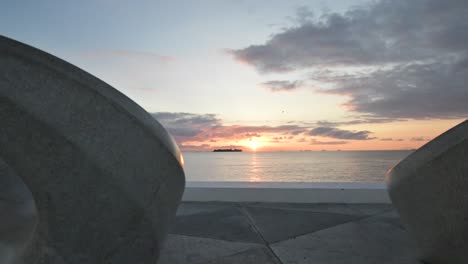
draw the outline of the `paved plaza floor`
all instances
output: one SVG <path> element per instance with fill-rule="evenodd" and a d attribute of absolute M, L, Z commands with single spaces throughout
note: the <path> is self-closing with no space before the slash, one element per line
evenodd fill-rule
<path fill-rule="evenodd" d="M 181 204 L 162 253 L 159 264 L 206 263 L 232 264 L 236 263 L 249 264 L 273 263 L 278 264 L 297 264 L 308 263 L 315 264 L 418 264 L 415 246 L 400 222 L 398 215 L 392 206 L 387 204 L 314 204 L 256 203 L 186 202 Z"/>

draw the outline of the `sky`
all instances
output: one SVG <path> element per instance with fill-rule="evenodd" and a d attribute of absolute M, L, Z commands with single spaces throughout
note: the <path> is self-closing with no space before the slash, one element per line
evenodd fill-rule
<path fill-rule="evenodd" d="M 210 151 L 215 148 L 240 148 L 246 151 L 363 150 L 389 150 L 416 149 L 468 117 L 468 0 L 388 0 L 306 1 L 252 0 L 154 1 L 92 0 L 74 1 L 52 0 L 0 0 L 0 34 L 31 45 L 66 60 L 105 81 L 142 106 L 172 134 L 183 151 Z"/>

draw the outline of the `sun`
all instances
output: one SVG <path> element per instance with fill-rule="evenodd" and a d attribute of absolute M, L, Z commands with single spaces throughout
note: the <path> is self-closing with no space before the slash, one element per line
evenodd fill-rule
<path fill-rule="evenodd" d="M 249 148 L 253 151 L 256 151 L 257 150 L 259 146 L 259 142 L 255 141 L 256 140 L 252 140 L 247 143 Z"/>

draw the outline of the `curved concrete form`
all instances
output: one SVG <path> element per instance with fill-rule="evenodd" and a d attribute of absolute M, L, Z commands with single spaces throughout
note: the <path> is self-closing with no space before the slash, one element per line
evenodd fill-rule
<path fill-rule="evenodd" d="M 163 127 L 144 110 L 128 98 L 107 84 L 74 66 L 49 54 L 10 39 L 0 36 L 0 157 L 13 173 L 20 177 L 32 194 L 37 210 L 37 225 L 24 251 L 10 263 L 80 264 L 85 263 L 155 263 L 170 222 L 174 217 L 184 189 L 185 180 L 181 155 L 176 144 Z"/>
<path fill-rule="evenodd" d="M 16 173 L 0 158 L 0 263 L 14 263 L 15 259 L 23 254 L 29 243 L 37 223 L 37 212 L 32 195 L 27 187 Z"/>
<path fill-rule="evenodd" d="M 422 147 L 395 166 L 387 175 L 387 182 L 391 199 L 401 216 L 402 221 L 418 243 L 422 259 L 433 264 L 442 263 L 460 264 L 468 262 L 468 119 L 460 124 L 444 133 Z"/>

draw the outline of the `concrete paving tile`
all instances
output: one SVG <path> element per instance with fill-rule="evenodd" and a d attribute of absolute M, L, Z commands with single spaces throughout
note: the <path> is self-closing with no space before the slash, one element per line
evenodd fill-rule
<path fill-rule="evenodd" d="M 260 207 L 281 209 L 323 212 L 344 214 L 355 215 L 372 215 L 384 212 L 393 209 L 392 205 L 388 204 L 350 204 L 328 203 L 270 203 L 252 202 L 250 203 L 245 203 L 245 206 L 252 207 Z"/>
<path fill-rule="evenodd" d="M 201 213 L 216 211 L 217 210 L 224 209 L 228 207 L 232 207 L 232 204 L 228 203 L 217 203 L 195 202 L 184 202 L 179 205 L 177 212 L 177 216 L 183 216 L 196 214 Z"/>
<path fill-rule="evenodd" d="M 316 263 L 339 264 L 350 264 L 354 263 L 365 264 L 369 263 L 398 264 L 418 264 L 415 244 L 409 237 L 406 231 L 396 226 L 392 222 L 382 221 L 387 218 L 380 216 L 376 216 L 357 221 L 344 224 L 271 245 L 273 250 L 283 263 Z"/>
<path fill-rule="evenodd" d="M 284 240 L 301 235 L 313 232 L 333 226 L 356 220 L 360 218 L 359 216 L 331 213 L 292 210 L 288 210 L 272 208 L 254 207 L 245 207 L 246 210 L 252 218 L 256 226 L 266 241 L 272 243 Z"/>
<path fill-rule="evenodd" d="M 364 215 L 374 215 L 386 212 L 394 209 L 393 205 L 389 204 L 348 204 L 348 207 Z"/>
<path fill-rule="evenodd" d="M 174 224 L 171 228 L 170 233 L 175 234 L 201 237 L 217 239 L 231 241 L 244 242 L 263 243 L 263 241 L 250 223 L 250 222 L 238 208 L 234 207 L 227 207 L 229 208 L 214 211 L 176 217 L 176 220 Z"/>
<path fill-rule="evenodd" d="M 242 252 L 229 256 L 225 257 L 221 257 L 208 262 L 205 264 L 281 264 L 264 245 L 260 247 L 252 248 Z"/>
<path fill-rule="evenodd" d="M 381 214 L 378 214 L 381 216 L 393 218 L 397 218 L 399 219 L 400 217 L 399 213 L 395 210 L 397 209 L 394 209 L 387 211 Z"/>
<path fill-rule="evenodd" d="M 231 256 L 237 253 L 246 251 L 246 250 L 258 248 L 263 246 L 256 244 L 249 243 L 231 242 L 220 240 L 205 238 L 194 237 L 179 235 L 169 235 L 166 241 L 159 260 L 157 264 L 192 264 L 205 263 L 215 259 Z"/>
<path fill-rule="evenodd" d="M 397 211 L 393 209 L 384 213 L 372 216 L 367 220 L 370 221 L 385 222 L 393 225 L 401 229 L 405 229 L 405 228 L 400 219 L 399 215 Z"/>
<path fill-rule="evenodd" d="M 343 253 L 318 250 L 287 248 L 275 248 L 275 253 L 280 256 L 280 259 L 283 264 L 425 264 L 418 261 L 415 257 L 411 256 L 398 255 L 390 256 L 380 256 L 376 255 L 372 256 L 367 255 L 366 252 L 360 253 L 349 254 Z"/>
<path fill-rule="evenodd" d="M 273 203 L 253 202 L 242 204 L 246 207 L 256 207 L 269 208 L 278 209 L 297 210 L 304 211 L 327 212 L 336 213 L 349 214 L 355 214 L 359 212 L 352 210 L 345 204 L 330 204 L 326 203 L 322 204 L 304 203 Z"/>

